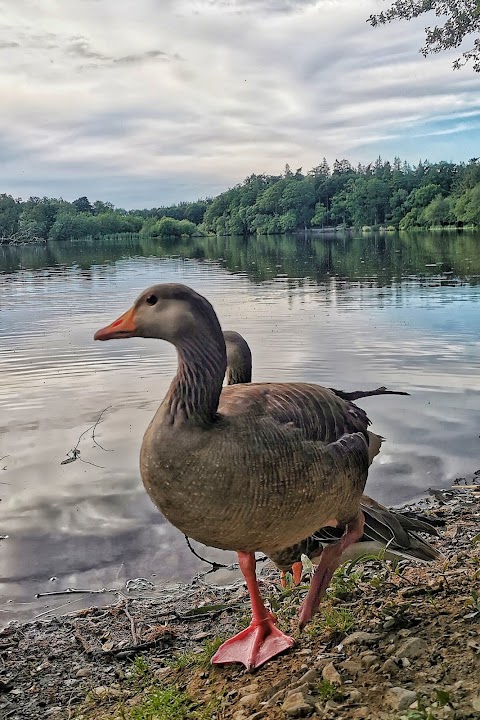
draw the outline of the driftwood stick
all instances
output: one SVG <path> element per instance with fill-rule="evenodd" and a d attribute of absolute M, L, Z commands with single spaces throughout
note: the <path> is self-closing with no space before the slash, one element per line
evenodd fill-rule
<path fill-rule="evenodd" d="M 118 594 L 121 592 L 115 588 L 104 588 L 96 590 L 88 589 L 84 589 L 68 588 L 62 591 L 51 591 L 42 593 L 38 593 L 33 596 L 37 599 L 42 597 L 55 596 L 59 596 L 71 594 L 100 594 L 113 593 Z"/>

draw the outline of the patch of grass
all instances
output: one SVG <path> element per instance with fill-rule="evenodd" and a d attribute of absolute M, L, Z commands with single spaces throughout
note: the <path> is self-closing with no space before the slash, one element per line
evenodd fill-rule
<path fill-rule="evenodd" d="M 115 717 L 120 717 L 124 720 L 210 720 L 219 707 L 221 701 L 211 701 L 205 705 L 200 706 L 196 703 L 185 693 L 173 686 L 162 690 L 154 689 L 136 706 L 132 708 L 121 707 Z"/>
<path fill-rule="evenodd" d="M 334 608 L 328 609 L 325 608 L 317 618 L 306 627 L 305 632 L 309 637 L 313 637 L 323 632 L 327 629 L 343 634 L 345 634 L 353 628 L 355 624 L 355 619 L 351 611 L 344 607 Z"/>
<path fill-rule="evenodd" d="M 177 670 L 181 670 L 194 667 L 205 669 L 209 669 L 211 659 L 225 639 L 221 637 L 216 637 L 211 640 L 206 641 L 202 650 L 198 652 L 188 651 L 178 654 L 172 663 L 172 667 Z"/>
<path fill-rule="evenodd" d="M 332 579 L 328 592 L 331 596 L 342 600 L 347 598 L 356 590 L 358 583 L 363 578 L 363 572 L 359 570 L 352 572 L 349 565 L 344 564 L 336 571 Z"/>
<path fill-rule="evenodd" d="M 322 700 L 325 702 L 329 700 L 340 701 L 344 698 L 344 694 L 333 684 L 327 680 L 322 680 L 322 682 L 318 685 L 316 689 Z"/>
<path fill-rule="evenodd" d="M 143 682 L 150 679 L 152 676 L 152 671 L 148 662 L 146 658 L 142 655 L 138 655 L 133 659 L 130 671 L 130 677 L 133 681 L 138 682 Z"/>

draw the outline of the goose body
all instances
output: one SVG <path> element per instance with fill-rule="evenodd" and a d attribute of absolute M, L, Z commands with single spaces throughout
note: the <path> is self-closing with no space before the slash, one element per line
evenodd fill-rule
<path fill-rule="evenodd" d="M 366 554 L 375 554 L 385 550 L 387 557 L 391 559 L 401 557 L 429 562 L 439 559 L 442 555 L 420 536 L 420 532 L 434 536 L 438 535 L 435 526 L 424 516 L 409 517 L 401 513 L 388 509 L 363 493 L 360 506 L 365 518 L 364 532 L 358 542 L 349 546 L 342 557 L 342 561 L 353 560 Z M 324 547 L 339 540 L 343 532 L 341 524 L 337 527 L 324 527 L 295 545 L 270 554 L 272 560 L 282 572 L 282 576 L 294 565 L 294 577 L 299 578 L 302 567 L 295 567 L 303 555 L 314 561 L 318 560 Z M 227 359 L 226 382 L 230 384 L 251 382 L 252 374 L 252 355 L 249 345 L 242 335 L 234 331 L 224 331 Z M 344 399 L 356 399 L 387 394 L 409 395 L 401 391 L 389 391 L 384 386 L 373 390 L 347 392 L 330 388 L 334 394 Z"/>
<path fill-rule="evenodd" d="M 227 387 L 222 393 L 215 421 L 205 427 L 191 427 L 186 433 L 171 423 L 161 408 L 144 437 L 141 453 L 141 474 L 147 492 L 168 520 L 183 532 L 204 544 L 228 550 L 262 551 L 267 554 L 303 540 L 306 535 L 335 520 L 345 523 L 354 515 L 366 481 L 369 459 L 366 414 L 337 399 L 329 390 L 306 384 L 253 384 Z"/>
<path fill-rule="evenodd" d="M 226 345 L 217 317 L 209 301 L 189 288 L 178 284 L 162 284 L 146 289 L 124 315 L 94 335 L 97 340 L 119 339 L 137 336 L 162 339 L 175 345 L 178 355 L 178 370 L 165 397 L 144 435 L 140 458 L 141 478 L 150 497 L 169 521 L 187 535 L 204 544 L 237 551 L 251 597 L 253 614 L 251 626 L 223 644 L 212 660 L 217 663 L 242 662 L 248 667 L 256 667 L 293 644 L 293 640 L 279 631 L 262 601 L 256 580 L 254 552 L 258 550 L 270 555 L 297 544 L 320 528 L 340 525 L 345 529 L 339 541 L 325 549 L 300 613 L 300 627 L 312 617 L 344 550 L 362 535 L 364 521 L 360 503 L 372 455 L 379 450 L 381 439 L 368 431 L 369 419 L 364 411 L 326 387 L 302 383 L 268 383 L 233 385 L 221 389 L 226 368 Z"/>

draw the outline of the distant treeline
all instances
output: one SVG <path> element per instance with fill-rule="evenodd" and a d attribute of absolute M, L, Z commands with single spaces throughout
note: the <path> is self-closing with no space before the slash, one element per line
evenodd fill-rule
<path fill-rule="evenodd" d="M 480 226 L 480 158 L 473 158 L 467 163 L 430 162 L 421 160 L 415 167 L 396 157 L 392 163 L 379 157 L 374 163 L 353 167 L 348 160 L 336 160 L 332 169 L 325 159 L 305 175 L 300 168 L 293 172 L 287 164 L 282 175 L 251 175 L 240 184 L 212 198 L 165 207 L 139 210 L 116 209 L 111 203 L 98 201 L 91 204 L 87 197 L 81 197 L 71 203 L 58 199 L 30 197 L 26 202 L 4 194 L 0 196 L 0 237 L 38 238 L 59 240 L 128 233 L 165 237 L 201 235 L 205 233 L 223 235 L 278 234 L 313 228 L 344 227 L 384 227 L 403 230 L 417 227 Z"/>

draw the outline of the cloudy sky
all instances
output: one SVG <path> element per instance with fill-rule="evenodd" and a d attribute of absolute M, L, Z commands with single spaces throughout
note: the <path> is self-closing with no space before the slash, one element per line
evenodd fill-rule
<path fill-rule="evenodd" d="M 366 163 L 377 156 L 460 160 L 479 155 L 480 123 L 479 76 L 470 69 L 454 72 L 450 65 L 457 52 L 424 59 L 418 52 L 427 20 L 374 29 L 365 22 L 369 14 L 387 6 L 380 0 L 103 0 L 0 0 L 0 143 L 1 191 L 17 196 L 42 195 L 109 200 L 122 207 L 148 207 L 216 194 L 254 172 L 280 172 L 287 162 L 306 171 L 326 157 L 331 163 L 337 157 Z"/>

